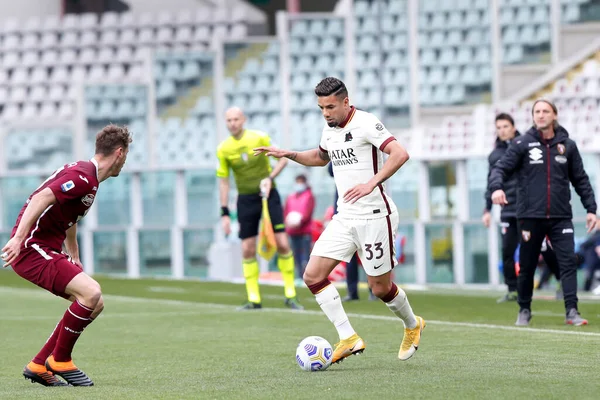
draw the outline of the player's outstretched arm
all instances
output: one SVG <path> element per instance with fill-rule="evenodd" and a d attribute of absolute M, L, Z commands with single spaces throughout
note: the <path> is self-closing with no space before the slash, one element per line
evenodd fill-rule
<path fill-rule="evenodd" d="M 5 263 L 5 267 L 11 264 L 16 258 L 19 255 L 21 246 L 26 236 L 29 232 L 34 222 L 38 220 L 44 211 L 51 205 L 56 203 L 56 197 L 50 188 L 46 188 L 41 191 L 32 197 L 27 207 L 24 212 L 14 236 L 9 240 L 2 250 L 2 258 Z"/>
<path fill-rule="evenodd" d="M 344 202 L 354 203 L 361 198 L 371 193 L 377 186 L 385 181 L 390 177 L 410 158 L 408 152 L 397 141 L 393 140 L 386 145 L 383 151 L 389 155 L 381 170 L 372 177 L 370 181 L 364 184 L 359 184 L 348 190 L 344 195 Z"/>
<path fill-rule="evenodd" d="M 263 154 L 277 158 L 286 158 L 306 166 L 326 166 L 330 161 L 328 153 L 318 149 L 314 149 L 300 152 L 281 149 L 270 146 L 268 147 L 259 147 L 254 149 L 254 155 L 257 156 Z"/>

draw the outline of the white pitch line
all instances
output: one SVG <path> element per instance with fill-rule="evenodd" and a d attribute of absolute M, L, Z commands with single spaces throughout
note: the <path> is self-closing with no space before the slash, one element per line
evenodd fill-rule
<path fill-rule="evenodd" d="M 99 316 L 99 319 L 112 318 L 125 318 L 140 317 L 181 316 L 202 315 L 222 313 L 222 311 L 215 310 L 211 312 L 210 310 L 197 310 L 195 311 L 181 311 L 159 312 L 128 313 L 104 313 Z M 57 315 L 52 316 L 48 315 L 2 316 L 0 314 L 0 321 L 23 321 L 46 320 L 56 320 L 60 317 Z"/>
<path fill-rule="evenodd" d="M 600 338 L 600 332 L 588 332 L 581 330 L 586 328 L 572 328 L 577 330 L 566 330 L 524 327 L 491 324 L 450 321 L 426 320 L 427 324 L 433 325 L 463 327 L 483 329 L 490 329 L 523 332 L 568 335 Z M 167 305 L 191 307 L 206 309 L 219 309 L 223 311 L 236 312 L 242 312 L 236 310 L 236 306 L 213 303 L 204 303 L 188 301 L 165 299 L 152 299 L 114 295 L 104 295 L 105 300 L 128 303 L 138 303 Z M 324 316 L 321 311 L 311 310 L 305 310 L 301 311 L 281 308 L 263 308 L 259 310 L 243 311 L 249 313 L 293 313 L 301 315 Z M 399 323 L 398 317 L 353 313 L 347 313 L 349 317 L 355 318 L 386 321 Z M 47 296 L 47 293 L 33 289 L 21 289 L 4 287 L 0 287 L 0 293 L 24 294 L 25 291 L 30 296 L 33 294 Z M 131 316 L 137 315 L 132 312 Z"/>

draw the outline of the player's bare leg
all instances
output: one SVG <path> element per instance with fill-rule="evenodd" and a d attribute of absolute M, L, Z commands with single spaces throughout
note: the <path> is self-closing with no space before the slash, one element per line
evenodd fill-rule
<path fill-rule="evenodd" d="M 93 279 L 83 272 L 72 279 L 64 291 L 75 298 L 75 300 L 64 315 L 61 327 L 53 353 L 46 361 L 46 366 L 49 371 L 60 376 L 73 386 L 93 386 L 93 381 L 73 363 L 71 355 L 74 345 L 83 331 L 103 309 L 103 303 L 100 285 Z"/>
<path fill-rule="evenodd" d="M 277 263 L 283 279 L 284 287 L 284 293 L 286 298 L 285 303 L 286 306 L 292 309 L 303 310 L 304 308 L 298 301 L 296 297 L 296 291 L 294 283 L 294 256 L 291 250 L 288 237 L 285 232 L 275 232 L 275 238 L 277 247 L 278 259 Z"/>
<path fill-rule="evenodd" d="M 405 327 L 403 340 L 398 355 L 399 360 L 408 360 L 415 353 L 418 348 L 423 329 L 425 328 L 425 321 L 420 317 L 414 314 L 405 293 L 402 289 L 398 288 L 391 278 L 391 271 L 379 276 L 368 276 L 368 281 L 374 295 L 381 299 L 395 315 L 399 317 L 403 322 Z"/>
<path fill-rule="evenodd" d="M 257 238 L 254 236 L 242 240 L 242 264 L 247 294 L 247 302 L 237 309 L 239 310 L 249 310 L 262 308 L 259 286 L 259 266 L 256 257 Z"/>
<path fill-rule="evenodd" d="M 314 295 L 318 303 L 323 311 L 336 328 L 341 342 L 336 344 L 332 360 L 333 363 L 338 363 L 350 355 L 362 353 L 366 346 L 364 342 L 355 332 L 350 323 L 343 307 L 339 293 L 327 278 L 339 262 L 338 260 L 317 256 L 311 255 L 310 259 L 304 273 L 304 281 Z"/>

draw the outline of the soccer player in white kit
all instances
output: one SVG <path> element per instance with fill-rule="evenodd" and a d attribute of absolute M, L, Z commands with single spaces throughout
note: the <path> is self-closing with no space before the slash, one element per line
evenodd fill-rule
<path fill-rule="evenodd" d="M 304 281 L 316 298 L 319 305 L 338 331 L 340 342 L 336 344 L 332 362 L 336 363 L 351 355 L 363 352 L 366 345 L 351 326 L 337 290 L 327 278 L 340 261 L 349 262 L 355 252 L 359 255 L 373 293 L 385 303 L 404 323 L 404 335 L 398 355 L 399 360 L 408 360 L 418 348 L 425 321 L 414 314 L 404 291 L 396 286 L 391 277 L 391 272 L 396 263 L 394 240 L 399 219 L 395 204 L 385 192 L 382 183 L 394 174 L 409 158 L 408 153 L 375 116 L 350 106 L 347 89 L 342 81 L 336 78 L 329 77 L 322 80 L 315 88 L 319 106 L 326 121 L 319 148 L 300 152 L 284 150 L 273 147 L 260 147 L 255 149 L 255 155 L 264 154 L 278 158 L 285 157 L 306 166 L 326 166 L 330 161 L 333 167 L 335 183 L 340 197 L 338 201 L 338 212 L 315 244 L 303 277 Z M 383 153 L 390 155 L 384 164 Z"/>

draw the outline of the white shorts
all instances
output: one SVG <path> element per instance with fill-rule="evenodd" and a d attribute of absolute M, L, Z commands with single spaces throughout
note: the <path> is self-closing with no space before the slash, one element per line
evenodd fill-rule
<path fill-rule="evenodd" d="M 336 214 L 314 245 L 311 255 L 329 258 L 342 261 L 349 262 L 356 251 L 357 252 L 367 276 L 380 276 L 392 270 L 397 263 L 394 242 L 399 222 L 398 212 L 394 212 L 390 216 L 374 219 L 349 219 L 341 218 Z"/>

